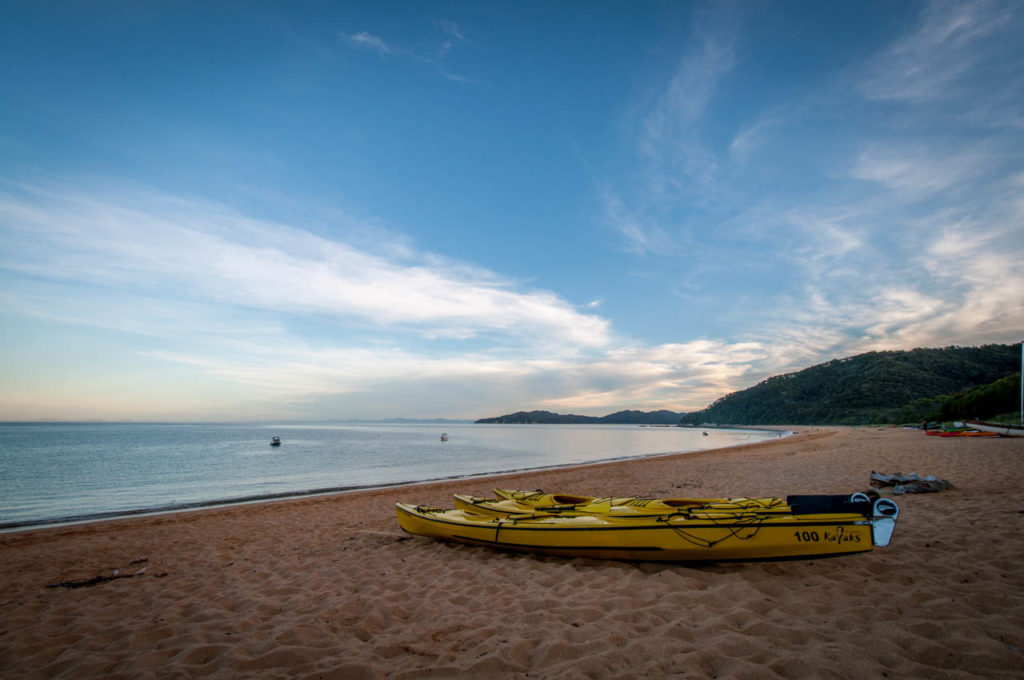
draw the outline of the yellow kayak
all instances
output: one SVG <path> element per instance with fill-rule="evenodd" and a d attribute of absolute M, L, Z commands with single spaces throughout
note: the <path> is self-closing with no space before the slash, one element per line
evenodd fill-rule
<path fill-rule="evenodd" d="M 462 494 L 454 494 L 455 507 L 473 513 L 499 516 L 535 512 L 542 512 L 561 515 L 588 514 L 635 516 L 641 515 L 656 516 L 683 510 L 710 509 L 733 512 L 757 511 L 762 512 L 787 512 L 789 506 L 779 497 L 751 498 L 672 498 L 610 497 L 600 498 L 570 494 L 548 494 L 538 491 L 522 491 L 494 489 L 496 498 L 485 498 Z"/>
<path fill-rule="evenodd" d="M 459 509 L 444 509 L 396 503 L 396 512 L 401 529 L 411 534 L 475 545 L 561 556 L 646 561 L 695 562 L 819 558 L 872 551 L 873 547 L 889 545 L 900 509 L 889 499 L 870 500 L 843 496 L 799 496 L 789 512 L 776 514 L 706 510 L 690 510 L 657 516 L 562 515 L 538 512 L 502 516 L 478 514 Z"/>

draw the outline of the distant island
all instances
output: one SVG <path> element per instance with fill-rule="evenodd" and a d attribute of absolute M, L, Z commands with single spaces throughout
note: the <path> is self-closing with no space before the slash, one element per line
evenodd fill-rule
<path fill-rule="evenodd" d="M 522 411 L 492 418 L 479 419 L 474 423 L 481 424 L 620 424 L 677 425 L 685 414 L 664 410 L 645 412 L 634 410 L 621 411 L 600 417 L 586 416 L 572 414 L 564 415 L 546 411 L 535 410 L 527 412 Z"/>

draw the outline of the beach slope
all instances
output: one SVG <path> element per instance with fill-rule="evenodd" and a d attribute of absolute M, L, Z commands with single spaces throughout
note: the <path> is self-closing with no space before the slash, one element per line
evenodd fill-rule
<path fill-rule="evenodd" d="M 1024 439 L 926 437 L 918 431 L 865 428 L 804 428 L 794 437 L 730 449 L 503 476 L 298 499 L 0 534 L 0 677 L 9 678 L 273 677 L 278 678 L 765 678 L 1018 678 L 1024 676 Z M 395 501 L 450 506 L 453 491 L 488 496 L 492 486 L 567 491 L 590 495 L 745 496 L 856 492 L 867 488 L 871 471 L 930 474 L 953 482 L 954 490 L 896 498 L 902 510 L 893 543 L 870 553 L 825 560 L 690 566 L 539 557 L 434 541 L 401 533 L 394 516 Z"/>

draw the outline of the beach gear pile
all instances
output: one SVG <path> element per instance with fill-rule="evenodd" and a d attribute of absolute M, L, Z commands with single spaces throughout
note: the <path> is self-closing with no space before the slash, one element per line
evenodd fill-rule
<path fill-rule="evenodd" d="M 867 552 L 890 543 L 899 513 L 898 505 L 889 498 L 872 499 L 862 492 L 848 495 L 802 495 L 756 498 L 690 498 L 594 497 L 579 495 L 496 489 L 493 499 L 455 494 L 455 509 L 396 503 L 396 512 L 401 528 L 411 534 L 467 544 L 550 555 L 638 561 L 705 562 L 817 558 Z"/>
<path fill-rule="evenodd" d="M 871 471 L 871 484 L 872 488 L 880 491 L 884 488 L 891 488 L 893 495 L 899 495 L 917 493 L 931 493 L 955 488 L 949 481 L 930 475 L 923 477 L 914 472 L 904 475 L 898 472 L 892 475 Z"/>

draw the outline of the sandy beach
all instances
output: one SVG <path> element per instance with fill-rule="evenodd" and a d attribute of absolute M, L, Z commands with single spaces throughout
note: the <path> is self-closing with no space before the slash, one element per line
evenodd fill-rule
<path fill-rule="evenodd" d="M 1024 439 L 942 439 L 903 429 L 799 428 L 795 437 L 726 450 L 222 508 L 0 534 L 0 676 L 7 678 L 166 678 L 171 677 L 366 678 L 1024 678 Z M 540 557 L 439 542 L 401 533 L 392 508 L 397 500 L 450 507 L 453 491 L 488 496 L 493 486 L 604 495 L 693 496 L 757 496 L 866 490 L 871 471 L 931 474 L 954 483 L 952 491 L 897 497 L 902 512 L 892 545 L 864 554 L 824 560 L 691 566 Z M 115 574 L 124 577 L 77 587 L 71 585 Z"/>

